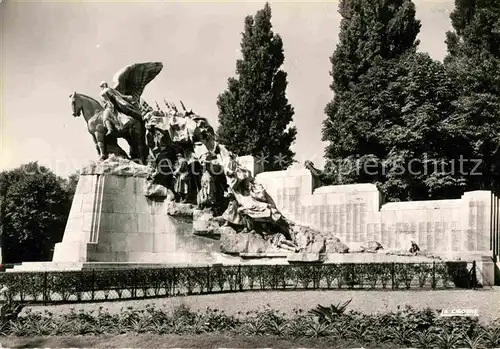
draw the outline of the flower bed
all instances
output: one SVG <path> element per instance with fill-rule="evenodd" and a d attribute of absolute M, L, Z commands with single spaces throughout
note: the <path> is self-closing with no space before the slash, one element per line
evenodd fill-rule
<path fill-rule="evenodd" d="M 369 315 L 347 310 L 347 303 L 325 307 L 321 306 L 307 311 L 296 309 L 293 315 L 289 316 L 269 307 L 264 309 L 231 316 L 215 309 L 195 312 L 184 306 L 179 307 L 170 312 L 150 305 L 143 309 L 125 308 L 118 314 L 112 314 L 102 307 L 96 311 L 73 311 L 60 315 L 55 315 L 48 311 L 42 312 L 27 311 L 23 316 L 3 319 L 0 335 L 5 336 L 25 337 L 42 336 L 125 334 L 173 334 L 177 335 L 218 334 L 226 336 L 273 336 L 279 338 L 328 338 L 332 342 L 360 344 L 364 346 L 379 347 L 391 344 L 399 347 L 440 348 L 466 347 L 473 348 L 497 348 L 500 344 L 500 322 L 496 321 L 489 324 L 481 324 L 477 318 L 455 317 L 441 317 L 438 310 L 418 310 L 408 307 L 392 313 Z"/>

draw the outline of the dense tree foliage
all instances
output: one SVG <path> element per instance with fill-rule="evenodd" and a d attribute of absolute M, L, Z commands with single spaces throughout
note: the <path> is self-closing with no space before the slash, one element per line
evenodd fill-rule
<path fill-rule="evenodd" d="M 65 189 L 68 193 L 70 195 L 71 201 L 76 191 L 76 187 L 77 187 L 80 175 L 78 171 L 68 176 L 67 180 L 65 182 Z"/>
<path fill-rule="evenodd" d="M 500 153 L 499 149 L 500 141 L 500 2 L 493 0 L 455 0 L 455 9 L 451 15 L 453 30 L 447 33 L 447 41 L 448 55 L 444 61 L 446 67 L 455 84 L 459 89 L 459 96 L 455 104 L 454 112 L 447 125 L 450 135 L 457 140 L 461 154 L 469 159 L 466 170 L 470 174 L 466 178 L 466 190 L 485 189 L 498 191 L 500 187 Z M 479 167 L 474 169 L 479 160 Z"/>
<path fill-rule="evenodd" d="M 219 127 L 217 132 L 220 142 L 224 144 L 232 151 L 238 155 L 252 155 L 263 158 L 266 170 L 280 170 L 289 166 L 293 161 L 294 153 L 290 148 L 296 137 L 296 128 L 290 125 L 293 119 L 294 111 L 286 98 L 287 74 L 280 68 L 284 61 L 283 43 L 281 37 L 272 31 L 270 6 L 266 3 L 265 7 L 253 16 L 247 16 L 245 20 L 245 27 L 241 44 L 242 59 L 238 59 L 236 71 L 237 77 L 228 79 L 228 89 L 218 96 L 219 118 Z"/>
<path fill-rule="evenodd" d="M 15 169 L 0 173 L 0 183 L 1 217 L 0 222 L 2 237 L 2 257 L 4 263 L 10 263 L 24 261 L 37 261 L 50 260 L 55 243 L 61 241 L 75 189 L 76 177 L 66 180 L 56 176 L 50 169 L 33 162 Z"/>
<path fill-rule="evenodd" d="M 336 183 L 353 183 L 368 182 L 377 183 L 388 200 L 408 200 L 454 196 L 463 191 L 464 175 L 454 169 L 452 160 L 458 155 L 454 146 L 452 136 L 443 124 L 448 119 L 457 95 L 457 89 L 441 63 L 433 60 L 426 54 L 416 52 L 420 22 L 415 17 L 415 8 L 411 0 L 341 0 L 340 11 L 342 16 L 340 41 L 331 59 L 334 97 L 325 110 L 327 115 L 323 129 L 323 140 L 329 142 L 325 152 L 327 161 L 326 170 Z"/>

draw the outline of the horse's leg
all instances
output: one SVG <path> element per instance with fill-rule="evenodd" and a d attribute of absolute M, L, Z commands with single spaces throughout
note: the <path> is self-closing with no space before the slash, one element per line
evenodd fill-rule
<path fill-rule="evenodd" d="M 146 164 L 146 157 L 144 153 L 144 148 L 141 144 L 145 143 L 145 139 L 143 139 L 143 135 L 141 131 L 141 125 L 138 120 L 134 120 L 129 129 L 129 136 L 130 140 L 129 141 L 131 157 L 134 161 L 144 165 Z"/>
<path fill-rule="evenodd" d="M 97 141 L 97 145 L 99 149 L 100 153 L 99 161 L 100 160 L 104 160 L 108 158 L 108 155 L 105 142 L 105 134 L 101 132 L 95 132 L 94 137 L 95 137 Z"/>
<path fill-rule="evenodd" d="M 130 128 L 124 137 L 124 138 L 127 142 L 129 146 L 130 149 L 129 154 L 130 157 L 135 163 L 138 159 L 138 155 L 137 151 L 136 140 L 134 139 L 134 135 L 131 129 Z"/>
<path fill-rule="evenodd" d="M 136 138 L 136 144 L 138 155 L 142 164 L 146 164 L 148 153 L 148 149 L 145 143 L 145 135 L 139 124 L 139 129 L 136 129 L 135 140 Z"/>
<path fill-rule="evenodd" d="M 99 156 L 101 155 L 101 151 L 98 144 L 97 139 L 94 133 L 91 133 L 91 135 L 93 139 L 97 152 Z"/>
<path fill-rule="evenodd" d="M 146 164 L 147 158 L 149 153 L 148 148 L 146 144 L 146 131 L 144 126 L 140 123 L 138 123 L 136 128 L 135 129 L 137 134 L 137 138 L 136 138 L 138 154 L 143 164 Z"/>

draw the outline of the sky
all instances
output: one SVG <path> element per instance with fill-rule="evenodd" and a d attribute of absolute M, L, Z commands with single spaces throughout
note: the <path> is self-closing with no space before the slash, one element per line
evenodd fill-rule
<path fill-rule="evenodd" d="M 111 81 L 115 73 L 128 64 L 151 61 L 163 61 L 164 69 L 145 89 L 143 98 L 153 106 L 155 100 L 181 101 L 200 115 L 207 117 L 213 126 L 217 127 L 217 96 L 227 88 L 227 78 L 235 76 L 236 59 L 241 58 L 240 47 L 245 15 L 254 15 L 266 2 L 250 1 L 188 2 L 154 1 L 141 2 L 61 1 L 24 1 L 4 0 L 0 4 L 1 25 L 0 78 L 0 170 L 12 168 L 33 160 L 47 166 L 61 176 L 67 176 L 98 157 L 83 117 L 73 118 L 68 96 L 74 91 L 97 98 L 101 80 Z M 312 160 L 318 167 L 322 168 L 325 143 L 321 141 L 322 122 L 325 118 L 324 109 L 333 96 L 329 87 L 331 64 L 329 60 L 337 44 L 341 18 L 338 13 L 338 1 L 323 2 L 271 1 L 273 31 L 281 35 L 284 44 L 285 62 L 282 68 L 288 75 L 287 96 L 295 111 L 294 122 L 298 132 L 297 139 L 292 148 L 300 165 L 306 160 Z M 451 27 L 449 16 L 454 7 L 454 0 L 414 0 L 422 27 L 420 34 L 420 51 L 429 53 L 434 59 L 442 60 L 446 53 L 445 34 Z"/>

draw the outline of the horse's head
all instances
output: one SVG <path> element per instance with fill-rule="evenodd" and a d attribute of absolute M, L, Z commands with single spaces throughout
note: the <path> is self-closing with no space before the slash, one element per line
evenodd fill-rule
<path fill-rule="evenodd" d="M 72 113 L 74 117 L 77 117 L 81 115 L 83 108 L 82 100 L 81 99 L 76 92 L 73 92 L 70 96 L 70 100 L 72 109 Z"/>

